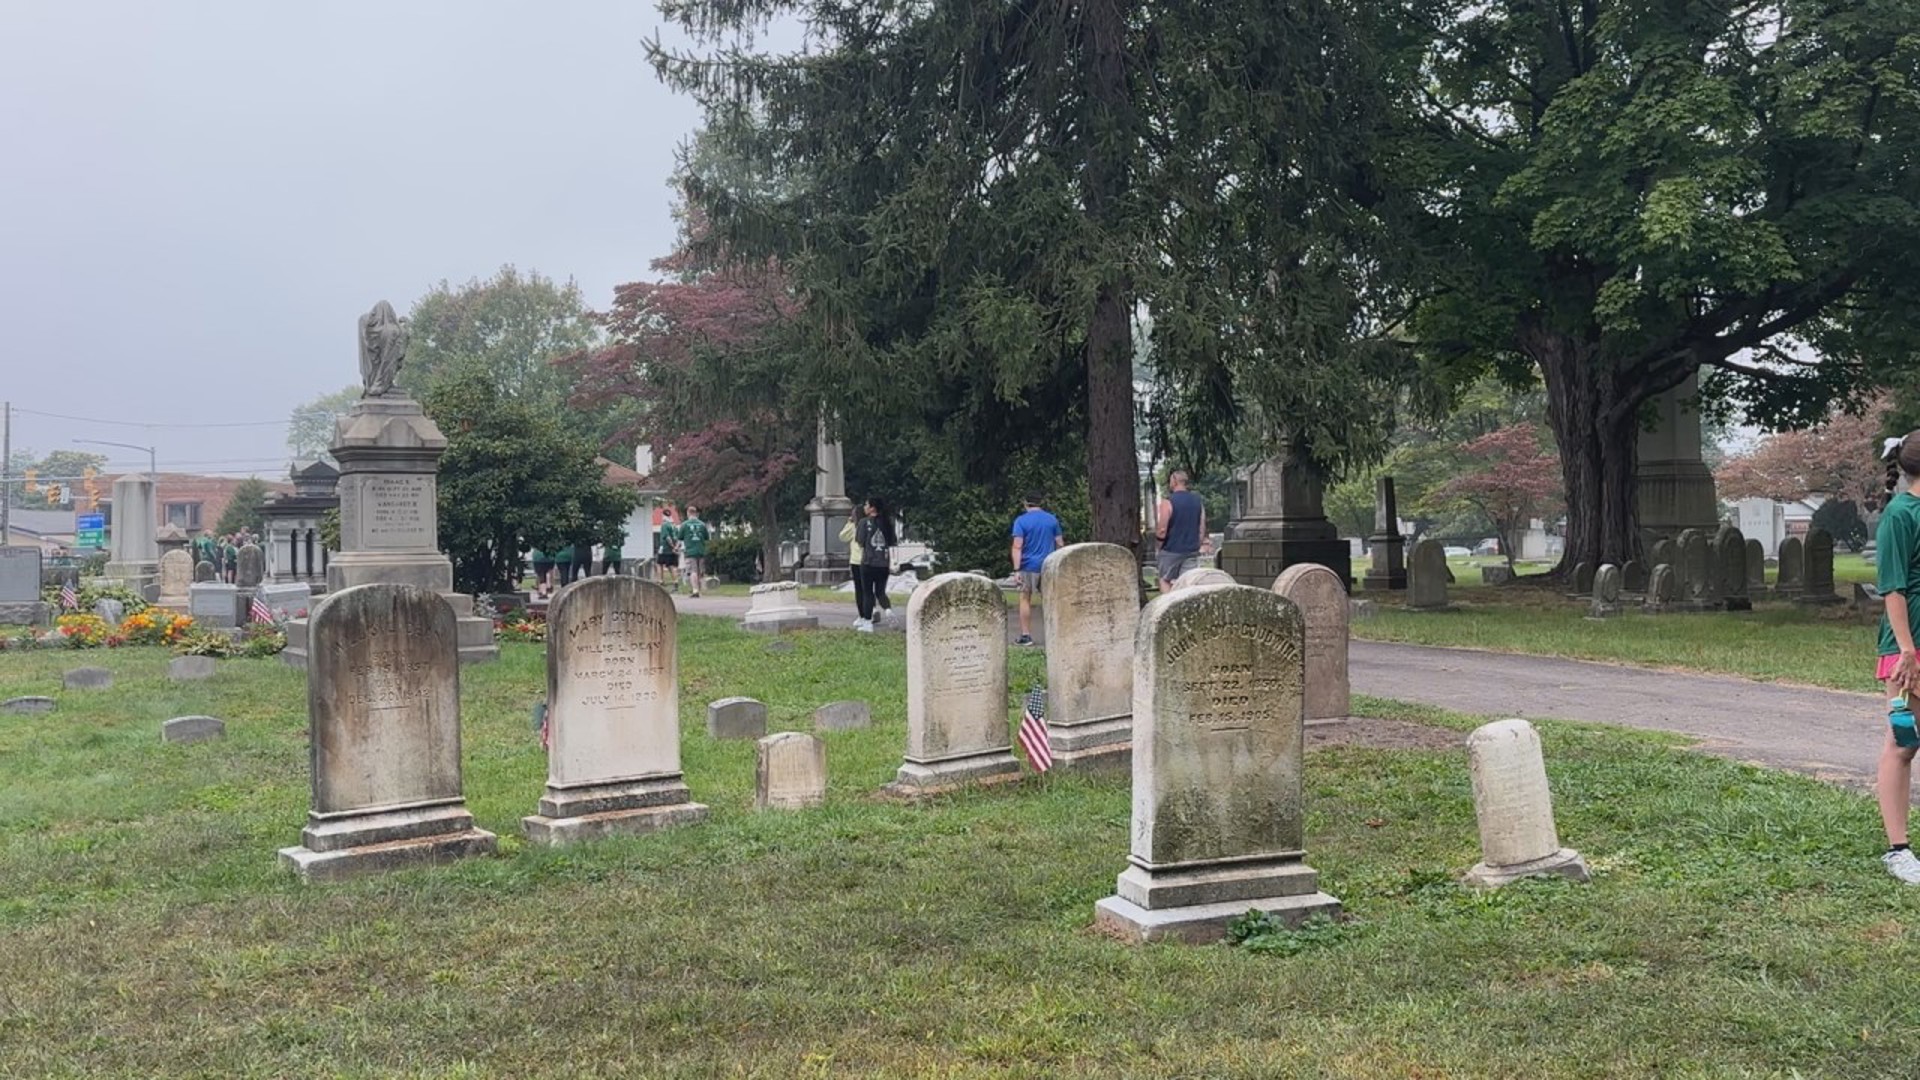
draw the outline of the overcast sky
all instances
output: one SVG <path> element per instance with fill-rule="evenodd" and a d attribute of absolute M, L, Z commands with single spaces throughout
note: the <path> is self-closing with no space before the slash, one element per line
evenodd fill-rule
<path fill-rule="evenodd" d="M 658 83 L 641 50 L 660 18 L 646 0 L 359 0 L 301 5 L 245 0 L 0 1 L 0 398 L 14 403 L 13 445 L 44 453 L 89 437 L 156 446 L 162 469 L 283 476 L 285 418 L 299 403 L 358 381 L 355 318 L 383 297 L 403 312 L 432 283 L 486 277 L 505 262 L 580 284 L 591 306 L 606 307 L 614 284 L 639 278 L 673 240 L 668 181 L 676 148 L 697 122 L 696 108 Z M 157 424 L 259 424 L 249 427 L 139 427 L 55 419 L 22 411 Z M 112 465 L 145 468 L 144 452 L 108 449 Z"/>

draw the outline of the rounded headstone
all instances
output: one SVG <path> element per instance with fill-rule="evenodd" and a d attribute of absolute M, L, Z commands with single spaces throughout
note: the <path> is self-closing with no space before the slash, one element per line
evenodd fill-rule
<path fill-rule="evenodd" d="M 678 712 L 677 623 L 670 595 L 658 585 L 628 576 L 600 576 L 576 582 L 560 592 L 548 610 L 547 675 L 550 786 L 573 788 L 635 777 L 677 775 L 681 772 Z"/>
<path fill-rule="evenodd" d="M 1713 572 L 1710 557 L 1710 545 L 1707 536 L 1702 531 L 1689 529 L 1683 533 L 1679 542 L 1679 552 L 1680 562 L 1676 568 L 1684 595 L 1690 599 L 1701 599 L 1714 595 L 1710 576 Z"/>
<path fill-rule="evenodd" d="M 1622 591 L 1622 575 L 1619 567 L 1612 564 L 1603 564 L 1595 574 L 1593 584 L 1593 596 L 1597 602 L 1605 604 L 1614 604 L 1618 602 Z"/>
<path fill-rule="evenodd" d="M 799 809 L 819 805 L 826 800 L 826 747 L 824 741 L 811 734 L 799 732 L 782 732 L 763 737 L 756 743 L 756 784 L 755 807 L 761 809 Z"/>
<path fill-rule="evenodd" d="M 1526 720 L 1510 719 L 1485 724 L 1470 734 L 1467 744 L 1472 787 L 1484 861 L 1469 876 L 1480 883 L 1496 885 L 1525 872 L 1556 872 L 1585 881 L 1586 871 L 1577 854 L 1560 847 L 1538 732 Z"/>
<path fill-rule="evenodd" d="M 1081 543 L 1059 548 L 1045 558 L 1041 574 L 1049 704 L 1048 723 L 1067 726 L 1128 716 L 1132 705 L 1131 645 L 1139 611 L 1140 571 L 1134 556 L 1126 548 L 1104 543 Z"/>
<path fill-rule="evenodd" d="M 194 565 L 193 572 L 193 583 L 205 583 L 214 581 L 217 575 L 213 564 L 206 560 L 201 560 Z"/>
<path fill-rule="evenodd" d="M 21 715 L 49 713 L 55 709 L 55 700 L 50 697 L 33 695 L 14 697 L 0 703 L 0 713 Z"/>
<path fill-rule="evenodd" d="M 1573 573 L 1573 590 L 1575 594 L 1584 596 L 1592 593 L 1596 570 L 1593 563 L 1583 561 L 1576 563 Z"/>
<path fill-rule="evenodd" d="M 106 689 L 111 687 L 113 683 L 112 672 L 104 667 L 88 666 L 69 670 L 63 674 L 63 688 L 68 690 L 85 689 Z"/>
<path fill-rule="evenodd" d="M 1798 537 L 1787 537 L 1781 541 L 1777 555 L 1776 586 L 1783 591 L 1796 591 L 1804 585 L 1805 573 L 1804 542 Z"/>
<path fill-rule="evenodd" d="M 1341 576 L 1323 564 L 1296 564 L 1281 573 L 1272 586 L 1272 591 L 1289 599 L 1299 610 L 1304 622 L 1305 648 L 1305 718 L 1309 721 L 1346 718 L 1350 713 L 1349 642 L 1350 601 Z"/>
<path fill-rule="evenodd" d="M 872 723 L 871 709 L 867 702 L 858 700 L 846 700 L 828 703 L 819 707 L 814 714 L 815 729 L 821 731 L 857 730 L 869 728 Z"/>
<path fill-rule="evenodd" d="M 162 724 L 161 737 L 163 742 L 186 744 L 222 739 L 225 734 L 225 724 L 217 718 L 201 715 L 176 717 Z"/>
<path fill-rule="evenodd" d="M 1238 584 L 1232 575 L 1221 569 L 1208 567 L 1190 571 L 1181 575 L 1177 581 L 1178 587 L 1187 588 L 1210 585 Z"/>
<path fill-rule="evenodd" d="M 108 598 L 101 598 L 95 603 L 94 614 L 111 627 L 117 627 L 124 621 L 125 615 L 124 603 L 118 599 Z"/>
<path fill-rule="evenodd" d="M 257 587 L 264 579 L 265 561 L 264 552 L 257 544 L 249 543 L 239 548 L 237 559 L 237 569 L 236 580 L 238 585 L 244 588 Z"/>
<path fill-rule="evenodd" d="M 1647 594 L 1650 600 L 1660 603 L 1671 603 L 1678 600 L 1680 591 L 1676 572 L 1671 565 L 1662 563 L 1655 566 L 1649 578 Z"/>
<path fill-rule="evenodd" d="M 763 703 L 753 698 L 735 696 L 712 701 L 708 706 L 707 723 L 709 737 L 720 739 L 759 739 L 767 734 L 767 709 Z"/>
<path fill-rule="evenodd" d="M 1443 546 L 1436 539 L 1422 539 L 1414 545 L 1408 559 L 1409 587 L 1409 607 L 1415 609 L 1428 609 L 1445 607 L 1448 602 L 1447 584 L 1450 575 Z"/>
<path fill-rule="evenodd" d="M 215 674 L 217 662 L 212 656 L 183 656 L 175 658 L 169 662 L 168 671 L 169 678 L 174 681 L 195 681 L 208 678 Z"/>
<path fill-rule="evenodd" d="M 890 791 L 910 797 L 954 786 L 1019 775 L 1021 766 L 1012 754 L 1008 720 L 1007 603 L 997 584 L 983 576 L 959 573 L 937 574 L 911 595 L 907 612 L 907 744 L 903 762 Z"/>

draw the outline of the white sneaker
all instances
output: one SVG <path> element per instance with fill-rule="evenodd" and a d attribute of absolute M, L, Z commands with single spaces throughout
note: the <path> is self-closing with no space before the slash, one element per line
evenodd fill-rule
<path fill-rule="evenodd" d="M 870 633 L 874 632 L 874 625 L 872 621 L 863 619 L 855 621 L 854 629 L 859 632 Z"/>
<path fill-rule="evenodd" d="M 1888 872 L 1906 884 L 1920 885 L 1920 857 L 1916 857 L 1912 851 L 1904 849 L 1897 851 L 1889 851 L 1883 855 L 1882 860 Z"/>

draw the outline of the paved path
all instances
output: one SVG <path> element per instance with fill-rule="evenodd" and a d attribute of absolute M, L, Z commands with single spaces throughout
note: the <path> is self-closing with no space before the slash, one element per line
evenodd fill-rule
<path fill-rule="evenodd" d="M 1869 784 L 1883 735 L 1882 703 L 1873 695 L 1761 683 L 1735 677 L 1658 671 L 1584 661 L 1356 640 L 1351 645 L 1350 668 L 1354 692 L 1369 696 L 1421 703 L 1472 714 L 1577 720 L 1672 732 L 1696 738 L 1700 749 L 1733 759 L 1797 771 L 1852 785 Z M 750 605 L 746 597 L 677 597 L 676 606 L 689 613 L 740 617 Z M 823 627 L 850 627 L 855 614 L 852 604 L 808 603 Z M 904 618 L 905 598 L 896 598 L 895 613 Z"/>

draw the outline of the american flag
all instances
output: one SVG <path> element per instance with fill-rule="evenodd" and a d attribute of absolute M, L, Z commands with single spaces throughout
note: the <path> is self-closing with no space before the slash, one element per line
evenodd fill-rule
<path fill-rule="evenodd" d="M 78 594 L 71 580 L 62 582 L 60 593 L 60 602 L 63 609 L 68 610 L 75 610 L 79 607 Z"/>
<path fill-rule="evenodd" d="M 1046 690 L 1035 685 L 1026 695 L 1018 735 L 1019 742 L 1025 751 L 1029 764 L 1038 772 L 1046 772 L 1054 762 L 1049 748 L 1048 731 L 1045 721 L 1046 707 Z"/>
<path fill-rule="evenodd" d="M 276 622 L 271 608 L 257 595 L 252 598 L 249 609 L 251 621 L 259 623 L 271 623 Z"/>

